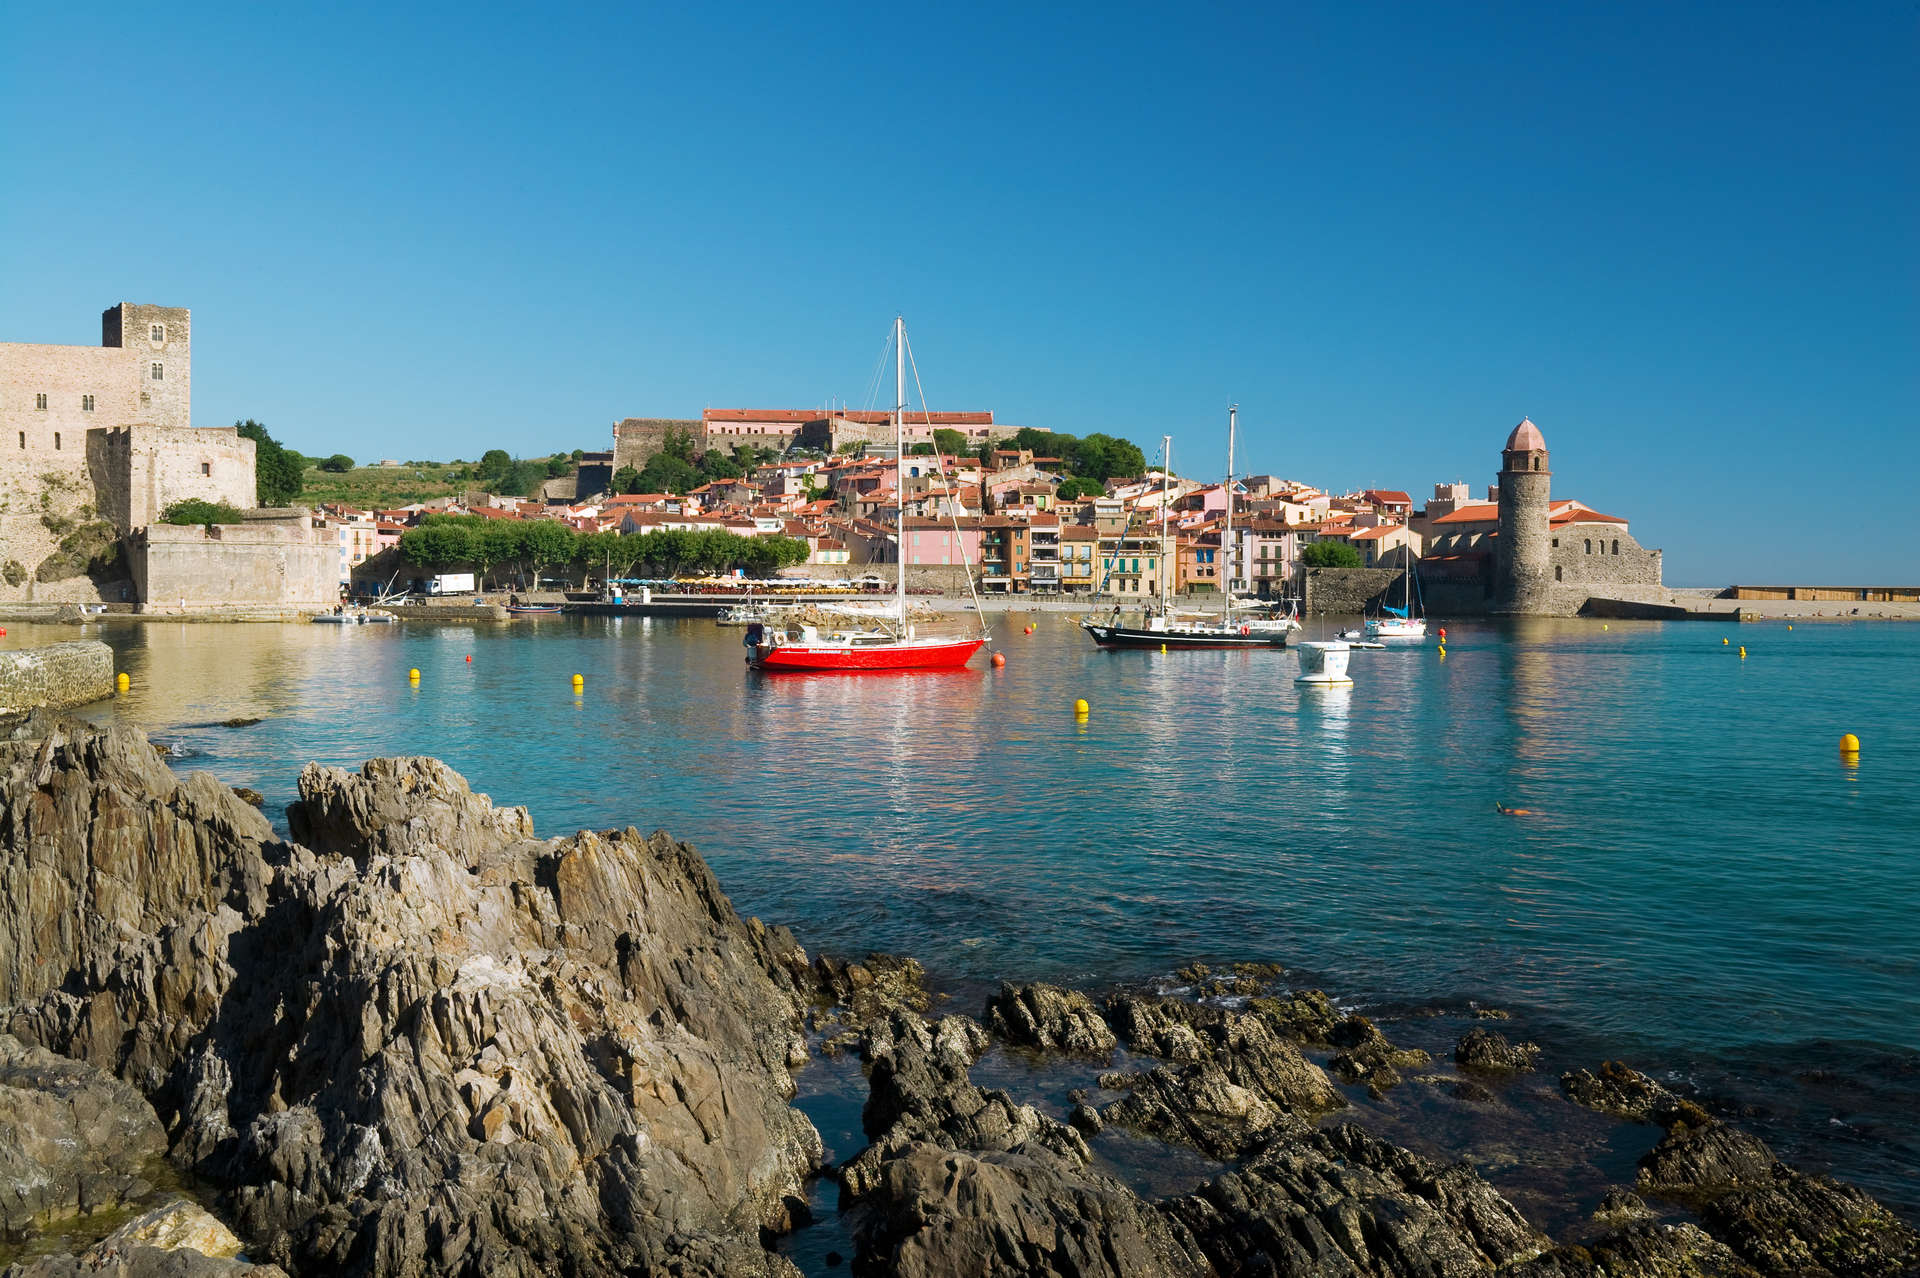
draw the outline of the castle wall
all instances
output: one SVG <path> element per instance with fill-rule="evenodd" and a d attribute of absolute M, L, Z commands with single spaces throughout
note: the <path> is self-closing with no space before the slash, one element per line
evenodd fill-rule
<path fill-rule="evenodd" d="M 311 516 L 303 510 L 285 514 L 253 515 L 239 525 L 194 526 L 152 525 L 129 539 L 129 563 L 144 613 L 194 613 L 263 606 L 291 609 L 318 609 L 333 606 L 339 599 L 339 550 L 328 531 L 314 528 Z"/>
<path fill-rule="evenodd" d="M 1586 593 L 1615 594 L 1622 587 L 1661 587 L 1663 573 L 1662 552 L 1641 547 L 1622 526 L 1603 524 L 1567 524 L 1553 532 L 1549 555 L 1553 588 L 1557 590 L 1576 589 Z"/>

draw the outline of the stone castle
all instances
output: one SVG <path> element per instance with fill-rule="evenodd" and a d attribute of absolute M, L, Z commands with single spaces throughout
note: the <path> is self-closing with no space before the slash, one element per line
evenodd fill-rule
<path fill-rule="evenodd" d="M 191 422 L 191 315 L 188 309 L 123 303 L 104 311 L 99 346 L 0 342 L 0 601 L 69 602 L 138 602 L 147 610 L 185 610 L 251 604 L 310 606 L 334 601 L 338 571 L 325 546 L 306 511 L 257 512 L 254 443 L 230 428 L 198 428 Z M 224 503 L 250 513 L 245 524 L 186 528 L 156 523 L 167 506 L 189 498 Z"/>

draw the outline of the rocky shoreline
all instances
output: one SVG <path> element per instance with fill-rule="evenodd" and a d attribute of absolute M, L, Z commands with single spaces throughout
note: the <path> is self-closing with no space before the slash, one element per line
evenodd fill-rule
<path fill-rule="evenodd" d="M 1636 1165 L 1578 1224 L 1546 1226 L 1458 1156 L 1405 1148 L 1354 1118 L 1365 1098 L 1414 1093 L 1471 1108 L 1537 1068 L 1539 1053 L 1493 1014 L 1466 1028 L 1445 1061 L 1262 965 L 1182 972 L 1179 992 L 1005 985 L 971 1015 L 948 1009 L 912 959 L 809 957 L 788 931 L 737 914 L 699 854 L 665 835 L 625 830 L 538 839 L 524 808 L 498 807 L 434 759 L 374 759 L 357 774 L 308 764 L 282 840 L 261 813 L 205 773 L 177 777 L 140 732 L 34 715 L 0 750 L 0 1257 L 19 1278 L 75 1274 L 794 1274 L 782 1244 L 809 1221 L 809 1191 L 832 1182 L 848 1253 L 825 1258 L 859 1275 L 1521 1275 L 1896 1275 L 1920 1269 L 1917 1233 L 1858 1189 L 1785 1166 L 1753 1135 L 1617 1062 L 1565 1073 L 1553 1102 L 1605 1129 L 1644 1132 Z M 859 1145 L 828 1159 L 817 1129 L 795 1105 L 797 1073 L 827 1060 L 860 1069 Z M 1020 1094 L 988 1059 L 1018 1058 L 1079 1081 L 1059 1099 Z M 1124 1147 L 1137 1165 L 1182 1168 L 1165 1191 L 1114 1154 Z"/>

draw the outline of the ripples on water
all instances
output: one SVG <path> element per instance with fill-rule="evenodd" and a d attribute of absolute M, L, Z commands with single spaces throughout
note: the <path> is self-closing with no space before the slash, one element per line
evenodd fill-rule
<path fill-rule="evenodd" d="M 758 676 L 744 670 L 738 632 L 702 622 L 564 618 L 479 626 L 109 625 L 135 692 L 109 709 L 200 755 L 193 761 L 284 806 L 303 760 L 354 766 L 372 754 L 435 753 L 502 802 L 526 803 L 544 834 L 586 826 L 663 827 L 698 844 L 741 909 L 793 925 L 810 948 L 905 950 L 955 979 L 1042 978 L 1091 983 L 1146 977 L 1193 958 L 1276 959 L 1353 999 L 1402 1004 L 1473 997 L 1524 1012 L 1529 1032 L 1577 1048 L 1771 1085 L 1806 1136 L 1845 1111 L 1903 1149 L 1878 1189 L 1920 1202 L 1911 1161 L 1920 1027 L 1920 731 L 1920 628 L 1891 624 L 1718 625 L 1543 622 L 1504 628 L 1455 623 L 1444 663 L 1431 648 L 1354 655 L 1352 691 L 1302 689 L 1291 653 L 1098 653 L 1063 616 L 1042 616 L 1035 636 L 998 626 L 1006 669 L 898 676 Z M 1854 1044 L 1873 1044 L 1878 1100 L 1841 1103 L 1797 1076 L 1847 1075 L 1865 1058 Z M 1866 743 L 1858 769 L 1843 768 L 1835 744 L 1849 730 Z M 183 727 L 259 714 L 253 728 Z M 10 643 L 72 636 L 20 626 Z M 1070 711 L 1077 696 L 1094 706 L 1081 726 Z"/>

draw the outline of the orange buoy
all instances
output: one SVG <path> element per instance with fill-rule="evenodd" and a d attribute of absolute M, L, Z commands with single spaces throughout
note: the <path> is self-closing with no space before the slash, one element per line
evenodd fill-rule
<path fill-rule="evenodd" d="M 999 653 L 995 653 L 991 655 L 990 663 L 993 668 L 999 668 L 1004 667 L 1006 663 L 1006 659 L 1004 655 Z"/>
<path fill-rule="evenodd" d="M 465 658 L 466 663 L 471 663 L 472 659 L 469 653 Z"/>

